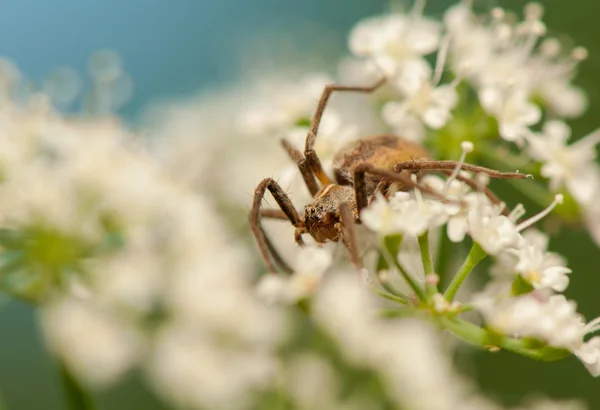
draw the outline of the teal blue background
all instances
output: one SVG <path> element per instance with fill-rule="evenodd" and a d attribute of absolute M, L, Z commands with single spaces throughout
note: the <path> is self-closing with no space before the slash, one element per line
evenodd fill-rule
<path fill-rule="evenodd" d="M 154 100 L 189 95 L 203 89 L 233 82 L 246 69 L 244 55 L 253 52 L 251 39 L 282 30 L 290 38 L 295 38 L 302 50 L 319 49 L 325 65 L 335 59 L 345 47 L 345 35 L 354 23 L 361 18 L 384 10 L 387 2 L 380 0 L 211 0 L 105 0 L 96 2 L 68 0 L 8 0 L 0 3 L 0 53 L 16 62 L 29 78 L 40 80 L 58 66 L 70 66 L 84 73 L 88 56 L 97 49 L 110 48 L 119 52 L 135 84 L 134 97 L 121 113 L 134 122 L 145 105 Z M 25 305 L 12 302 L 0 309 L 0 391 L 9 409 L 64 409 L 54 365 L 42 347 L 32 311 Z M 482 353 L 460 363 L 465 372 L 474 374 L 487 392 L 507 403 L 515 403 L 527 392 L 539 392 L 556 397 L 585 397 L 594 408 L 600 408 L 600 381 L 592 378 L 575 358 L 552 364 L 537 363 L 508 353 Z M 547 22 L 551 32 L 567 33 L 590 50 L 590 59 L 583 64 L 578 82 L 588 90 L 593 107 L 583 119 L 572 122 L 577 136 L 600 126 L 599 76 L 600 70 L 600 4 L 591 0 L 546 0 Z M 600 271 L 598 263 L 599 250 L 579 231 L 566 231 L 555 243 L 556 249 L 566 255 L 574 272 L 567 295 L 578 300 L 581 311 L 589 318 L 600 315 Z M 131 377 L 126 383 L 101 395 L 102 404 L 108 409 L 130 409 L 133 402 L 140 409 L 160 409 L 160 405 L 144 390 L 136 377 Z M 281 42 L 273 41 L 272 60 L 265 60 L 274 70 L 281 61 Z M 498 4 L 518 11 L 525 1 L 492 2 L 482 2 L 486 8 Z M 431 0 L 427 9 L 438 15 L 450 1 Z M 269 57 L 269 51 L 262 48 L 260 52 Z"/>

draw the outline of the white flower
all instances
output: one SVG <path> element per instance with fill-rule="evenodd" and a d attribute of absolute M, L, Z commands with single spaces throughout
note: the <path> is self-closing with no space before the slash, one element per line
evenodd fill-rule
<path fill-rule="evenodd" d="M 562 295 L 554 295 L 550 293 L 537 291 L 516 297 L 510 297 L 510 293 L 505 286 L 497 287 L 475 298 L 474 304 L 484 317 L 486 324 L 503 334 L 518 338 L 531 337 L 545 342 L 552 346 L 571 350 L 584 364 L 594 376 L 600 375 L 600 338 L 595 337 L 585 342 L 584 338 L 600 329 L 600 318 L 595 319 L 586 324 L 583 318 L 576 310 L 576 303 L 567 299 Z"/>
<path fill-rule="evenodd" d="M 479 207 L 470 210 L 467 216 L 470 236 L 489 254 L 496 255 L 505 249 L 518 247 L 521 237 L 514 223 L 507 217 L 503 215 L 499 215 L 496 210 L 491 207 Z"/>
<path fill-rule="evenodd" d="M 415 196 L 407 199 L 406 196 L 398 193 L 390 200 L 390 204 L 395 210 L 397 214 L 397 222 L 400 232 L 407 235 L 415 236 L 419 236 L 431 229 L 443 225 L 447 220 L 446 205 L 437 199 L 432 199 L 422 198 L 419 192 L 415 191 Z"/>
<path fill-rule="evenodd" d="M 518 260 L 515 268 L 518 273 L 535 288 L 550 288 L 557 292 L 561 292 L 565 290 L 569 283 L 569 278 L 567 274 L 572 272 L 570 269 L 564 266 L 563 258 L 554 253 L 544 251 L 535 245 L 526 244 L 518 250 Z"/>
<path fill-rule="evenodd" d="M 405 63 L 416 60 L 434 51 L 438 46 L 441 30 L 441 25 L 435 21 L 424 18 L 418 13 L 411 13 L 410 15 L 400 14 L 394 14 L 366 19 L 356 25 L 350 34 L 349 47 L 352 53 L 358 56 L 371 58 L 380 69 L 389 76 L 395 76 Z"/>
<path fill-rule="evenodd" d="M 510 88 L 486 87 L 479 91 L 479 98 L 482 106 L 489 114 L 494 116 L 498 120 L 500 136 L 505 140 L 514 142 L 521 143 L 529 131 L 528 127 L 536 124 L 541 119 L 542 113 L 540 108 L 533 103 L 529 102 L 527 93 L 523 90 L 518 88 Z"/>
<path fill-rule="evenodd" d="M 590 372 L 592 376 L 596 377 L 600 376 L 600 336 L 595 336 L 590 339 L 586 342 L 582 343 L 574 352 Z"/>
<path fill-rule="evenodd" d="M 454 86 L 450 85 L 443 85 L 439 86 L 425 79 L 421 79 L 413 83 L 416 87 L 408 89 L 404 87 L 403 100 L 398 102 L 394 101 L 387 103 L 384 107 L 382 114 L 386 122 L 394 127 L 399 133 L 403 133 L 403 127 L 406 123 L 411 121 L 411 117 L 416 117 L 431 129 L 438 129 L 443 127 L 451 117 L 450 111 L 455 107 L 458 101 L 458 95 Z"/>
<path fill-rule="evenodd" d="M 141 353 L 141 339 L 126 323 L 120 320 L 111 312 L 89 300 L 80 300 L 73 298 L 69 298 L 49 306 L 42 313 L 42 324 L 46 340 L 53 352 L 59 356 L 76 376 L 85 382 L 97 388 L 105 387 L 115 382 L 134 365 Z"/>
<path fill-rule="evenodd" d="M 175 323 L 162 329 L 156 340 L 153 355 L 146 364 L 148 372 L 155 387 L 166 398 L 184 408 L 248 408 L 252 402 L 252 390 L 266 388 L 276 375 L 277 362 L 268 351 L 258 346 L 223 343 L 223 340 L 212 340 L 199 328 Z"/>
<path fill-rule="evenodd" d="M 480 192 L 473 191 L 464 183 L 457 180 L 447 181 L 439 177 L 432 175 L 427 175 L 421 180 L 422 184 L 438 192 L 445 192 L 446 198 L 452 201 L 460 201 L 466 206 L 450 203 L 446 204 L 445 208 L 448 214 L 447 231 L 448 238 L 453 242 L 462 242 L 468 230 L 468 213 L 470 209 L 480 206 L 491 206 L 489 199 Z M 466 172 L 462 176 L 469 176 Z"/>
<path fill-rule="evenodd" d="M 443 295 L 437 292 L 433 297 L 434 307 L 436 311 L 441 313 L 452 312 L 456 312 L 462 305 L 458 302 L 454 301 L 449 303 Z"/>
<path fill-rule="evenodd" d="M 385 235 L 391 233 L 400 233 L 415 236 L 419 236 L 428 230 L 435 227 L 443 225 L 447 219 L 447 213 L 445 210 L 445 205 L 438 200 L 422 198 L 418 193 L 414 198 L 404 192 L 398 192 L 388 203 L 383 196 L 378 195 L 374 202 L 361 213 L 361 219 L 368 228 L 380 234 Z"/>
<path fill-rule="evenodd" d="M 285 133 L 299 122 L 305 122 L 310 119 L 317 102 L 326 84 L 334 82 L 325 74 L 312 74 L 295 81 L 272 80 L 259 84 L 258 96 L 254 96 L 252 100 L 243 108 L 238 121 L 238 131 L 243 134 L 256 137 Z"/>
<path fill-rule="evenodd" d="M 332 253 L 327 249 L 313 245 L 308 245 L 301 248 L 297 253 L 296 260 L 294 266 L 294 272 L 291 276 L 285 277 L 272 274 L 268 274 L 263 277 L 258 285 L 257 291 L 260 297 L 268 303 L 293 303 L 301 299 L 312 295 L 319 287 L 323 279 L 324 274 L 332 264 Z"/>
<path fill-rule="evenodd" d="M 382 114 L 385 121 L 394 127 L 398 134 L 403 135 L 414 128 L 412 125 L 416 117 L 431 129 L 441 129 L 451 117 L 450 111 L 457 105 L 459 97 L 456 88 L 460 81 L 460 76 L 449 85 L 440 85 L 448 51 L 450 44 L 449 39 L 445 39 L 440 47 L 437 58 L 435 70 L 433 75 L 426 61 L 420 60 L 415 60 L 405 64 L 400 72 L 391 84 L 400 92 L 402 100 L 388 102 L 384 107 Z"/>
<path fill-rule="evenodd" d="M 571 273 L 571 269 L 567 268 L 563 257 L 555 253 L 547 251 L 548 243 L 548 237 L 536 229 L 528 229 L 522 236 L 522 243 L 518 249 L 510 249 L 497 255 L 494 264 L 490 270 L 491 274 L 497 279 L 505 279 L 512 281 L 517 273 L 520 275 L 536 289 L 548 288 L 558 292 L 563 292 L 567 287 L 569 283 L 569 278 L 567 274 Z"/>
<path fill-rule="evenodd" d="M 600 131 L 596 131 L 580 139 L 571 145 L 567 145 L 571 132 L 570 128 L 562 121 L 555 120 L 545 123 L 542 134 L 530 133 L 527 139 L 529 143 L 528 152 L 533 158 L 543 162 L 541 174 L 550 180 L 550 189 L 557 190 L 564 185 L 579 203 L 585 204 L 594 198 L 594 194 L 600 186 L 600 169 L 595 162 L 596 155 L 594 147 L 600 140 Z"/>
<path fill-rule="evenodd" d="M 381 195 L 377 195 L 375 199 L 367 208 L 363 209 L 360 216 L 363 224 L 371 230 L 384 236 L 393 233 L 398 232 L 399 226 L 397 222 L 397 214 L 395 210 L 385 198 Z"/>

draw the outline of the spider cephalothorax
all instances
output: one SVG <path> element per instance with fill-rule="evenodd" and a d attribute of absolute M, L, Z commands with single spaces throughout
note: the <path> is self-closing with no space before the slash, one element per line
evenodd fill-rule
<path fill-rule="evenodd" d="M 299 214 L 288 196 L 272 178 L 263 179 L 256 187 L 250 218 L 250 225 L 263 259 L 272 272 L 277 264 L 283 271 L 290 271 L 289 266 L 280 256 L 262 228 L 261 217 L 288 219 L 295 227 L 295 240 L 300 246 L 304 245 L 302 234 L 309 234 L 319 243 L 342 240 L 349 251 L 354 264 L 358 268 L 361 264 L 353 225 L 360 222 L 360 213 L 371 201 L 378 192 L 386 196 L 391 186 L 396 190 L 408 190 L 417 186 L 423 191 L 435 196 L 439 194 L 421 185 L 410 176 L 429 171 L 448 173 L 457 168 L 457 161 L 440 161 L 432 160 L 426 150 L 417 144 L 408 142 L 394 135 L 379 135 L 362 138 L 345 146 L 334 157 L 334 181 L 327 176 L 314 149 L 315 142 L 321 118 L 332 91 L 350 91 L 370 93 L 385 83 L 385 78 L 369 87 L 358 87 L 338 85 L 327 85 L 323 91 L 306 138 L 304 155 L 284 139 L 282 145 L 296 164 L 313 198 L 305 208 L 303 214 Z M 463 170 L 485 173 L 492 177 L 505 178 L 521 178 L 526 175 L 515 173 L 504 173 L 473 165 L 460 163 Z M 266 190 L 270 191 L 282 211 L 261 210 L 261 203 Z M 459 176 L 461 180 L 469 181 Z"/>

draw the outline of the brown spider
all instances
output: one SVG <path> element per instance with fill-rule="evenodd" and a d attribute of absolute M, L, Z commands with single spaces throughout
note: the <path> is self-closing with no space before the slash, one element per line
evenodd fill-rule
<path fill-rule="evenodd" d="M 271 178 L 265 178 L 256 186 L 250 217 L 250 226 L 263 260 L 272 272 L 276 272 L 275 263 L 285 272 L 291 272 L 290 268 L 277 251 L 265 233 L 261 223 L 261 217 L 289 220 L 295 228 L 294 238 L 298 245 L 303 246 L 302 234 L 308 233 L 319 243 L 341 240 L 348 249 L 353 263 L 358 269 L 362 266 L 353 223 L 360 223 L 360 213 L 370 202 L 378 191 L 386 196 L 390 185 L 394 184 L 397 190 L 406 190 L 417 187 L 424 192 L 443 199 L 440 194 L 412 180 L 410 174 L 420 175 L 422 171 L 440 172 L 447 175 L 458 166 L 458 162 L 431 160 L 424 148 L 393 135 L 380 135 L 365 137 L 349 144 L 334 156 L 334 183 L 326 174 L 314 149 L 320 121 L 330 96 L 335 91 L 344 91 L 372 93 L 387 81 L 383 78 L 372 85 L 364 87 L 332 84 L 325 87 L 319 101 L 306 138 L 304 155 L 283 138 L 282 145 L 296 164 L 313 198 L 305 207 L 303 217 L 299 214 L 285 191 Z M 469 164 L 462 164 L 462 169 L 477 173 L 484 173 L 494 178 L 523 178 L 527 176 L 519 173 L 506 173 Z M 281 210 L 261 210 L 261 203 L 268 188 Z M 460 176 L 456 178 L 475 188 L 480 189 L 474 181 Z M 495 204 L 501 202 L 486 188 L 485 192 Z"/>

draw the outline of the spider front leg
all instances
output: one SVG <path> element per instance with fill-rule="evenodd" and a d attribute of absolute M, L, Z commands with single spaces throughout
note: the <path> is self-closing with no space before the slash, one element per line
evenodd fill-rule
<path fill-rule="evenodd" d="M 503 179 L 520 179 L 525 178 L 529 175 L 516 172 L 503 172 L 488 168 L 471 164 L 448 160 L 420 160 L 416 161 L 408 161 L 399 163 L 394 166 L 394 172 L 400 172 L 405 170 L 410 171 L 432 171 L 436 172 L 453 171 L 458 168 L 465 171 L 485 174 L 492 178 Z"/>
<path fill-rule="evenodd" d="M 306 185 L 312 197 L 316 195 L 319 190 L 319 187 L 317 183 L 313 172 L 305 157 L 304 157 L 300 151 L 295 148 L 286 140 L 282 138 L 281 142 L 284 148 L 288 153 L 292 160 L 296 163 Z"/>
<path fill-rule="evenodd" d="M 357 92 L 364 93 L 372 93 L 387 81 L 384 76 L 375 83 L 370 86 L 349 86 L 336 84 L 332 84 L 325 86 L 312 119 L 311 126 L 306 138 L 304 155 L 309 165 L 317 178 L 324 186 L 333 183 L 326 174 L 318 157 L 314 148 L 319 127 L 323 114 L 331 94 L 335 91 Z"/>
<path fill-rule="evenodd" d="M 421 160 L 419 161 L 410 161 L 399 163 L 394 166 L 394 172 L 400 172 L 410 170 L 423 170 L 442 173 L 447 176 L 451 176 L 454 170 L 459 169 L 476 173 L 484 174 L 492 178 L 501 179 L 523 179 L 529 175 L 516 172 L 503 172 L 488 168 L 471 164 L 452 161 Z M 454 177 L 458 180 L 464 183 L 476 191 L 480 191 L 486 195 L 491 202 L 497 205 L 505 204 L 486 186 L 482 186 L 472 179 L 466 178 L 458 173 Z M 503 211 L 503 215 L 508 215 L 511 211 L 505 207 Z"/>
<path fill-rule="evenodd" d="M 268 189 L 286 217 L 296 228 L 296 230 L 304 228 L 304 221 L 299 215 L 290 199 L 282 188 L 271 178 L 266 178 L 259 183 L 255 190 L 252 208 L 249 216 L 250 226 L 260 252 L 262 258 L 265 263 L 272 272 L 276 272 L 275 266 L 273 261 L 280 266 L 283 271 L 290 273 L 292 270 L 279 254 L 271 242 L 266 235 L 261 223 L 261 216 L 266 216 L 261 209 L 261 205 L 266 191 Z M 272 217 L 281 217 L 282 215 L 274 211 Z"/>
<path fill-rule="evenodd" d="M 400 185 L 401 189 L 412 188 L 417 188 L 423 192 L 441 200 L 445 200 L 444 196 L 440 193 L 432 189 L 412 180 L 411 177 L 401 172 L 399 173 L 385 169 L 378 168 L 368 163 L 364 163 L 357 166 L 354 171 L 354 180 L 355 196 L 359 218 L 362 210 L 368 206 L 370 193 L 368 192 L 365 178 L 367 174 L 378 176 L 384 181 L 388 181 Z"/>
<path fill-rule="evenodd" d="M 345 202 L 340 205 L 338 213 L 339 213 L 339 221 L 335 226 L 341 237 L 343 243 L 349 251 L 352 262 L 358 272 L 362 269 L 362 265 L 355 226 L 355 220 L 350 203 Z"/>

